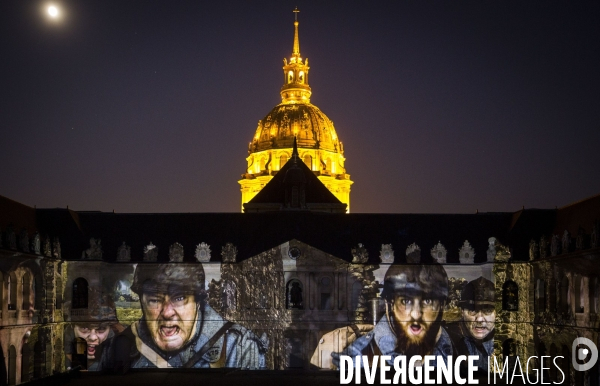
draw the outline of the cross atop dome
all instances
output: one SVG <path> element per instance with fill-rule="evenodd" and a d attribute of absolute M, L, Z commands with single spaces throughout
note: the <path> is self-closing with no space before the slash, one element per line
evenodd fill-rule
<path fill-rule="evenodd" d="M 263 210 L 264 205 L 274 205 L 278 209 L 283 201 L 270 195 L 275 191 L 282 191 L 274 186 L 285 181 L 291 181 L 291 175 L 302 169 L 302 175 L 313 175 L 305 180 L 313 186 L 306 189 L 306 200 L 301 199 L 302 195 L 298 195 L 300 206 L 306 209 L 312 204 L 330 202 L 319 210 L 329 208 L 325 211 L 349 211 L 350 191 L 353 183 L 345 167 L 344 147 L 336 132 L 333 122 L 316 106 L 311 103 L 310 99 L 312 92 L 308 83 L 309 61 L 300 55 L 299 36 L 298 7 L 293 10 L 294 16 L 294 33 L 292 53 L 289 57 L 283 59 L 284 83 L 280 91 L 282 101 L 259 121 L 254 135 L 248 145 L 248 152 L 246 168 L 239 181 L 242 198 L 242 211 L 254 212 Z M 312 193 L 323 190 L 327 191 L 338 200 L 333 207 L 326 206 L 332 203 L 330 198 L 313 198 Z M 290 204 L 296 211 L 295 201 L 291 200 L 283 206 Z M 264 194 L 259 193 L 270 185 Z M 282 174 L 290 174 L 286 180 Z M 277 179 L 275 185 L 268 182 Z"/>
<path fill-rule="evenodd" d="M 283 66 L 284 74 L 284 84 L 281 89 L 282 103 L 310 103 L 311 89 L 308 84 L 308 72 L 310 67 L 308 65 L 308 59 L 303 60 L 300 53 L 299 42 L 299 32 L 298 28 L 299 24 L 297 17 L 299 11 L 297 7 L 293 10 L 295 19 L 294 22 L 294 37 L 292 54 L 289 61 L 285 57 Z"/>
<path fill-rule="evenodd" d="M 300 55 L 299 45 L 298 28 L 299 23 L 298 22 L 297 17 L 299 12 L 300 12 L 297 7 L 293 10 L 295 19 L 294 25 L 295 27 L 294 44 L 293 49 L 293 54 L 295 57 L 299 57 Z"/>

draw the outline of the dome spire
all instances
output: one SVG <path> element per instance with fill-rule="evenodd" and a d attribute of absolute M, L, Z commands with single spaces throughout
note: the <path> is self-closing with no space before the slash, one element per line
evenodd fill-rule
<path fill-rule="evenodd" d="M 346 172 L 343 145 L 337 135 L 332 121 L 315 106 L 311 104 L 310 98 L 312 93 L 308 78 L 309 70 L 308 59 L 300 55 L 299 37 L 298 7 L 293 9 L 294 37 L 292 53 L 283 59 L 283 84 L 280 90 L 282 103 L 277 105 L 259 122 L 254 135 L 248 147 L 247 167 L 239 182 L 242 196 L 242 212 L 244 205 L 252 201 L 257 194 L 264 188 L 269 191 L 273 189 L 273 184 L 268 181 L 281 180 L 287 171 L 302 169 L 305 173 L 321 181 L 329 191 L 343 203 L 350 205 L 350 188 L 353 183 Z M 282 43 L 284 47 L 290 42 L 284 37 L 291 31 L 283 32 Z M 250 208 L 255 204 L 266 201 L 251 202 Z M 298 149 L 302 149 L 301 156 Z"/>
<path fill-rule="evenodd" d="M 294 136 L 293 147 L 292 154 L 293 162 L 296 163 L 298 159 L 299 155 L 297 145 L 297 138 L 298 137 Z"/>
<path fill-rule="evenodd" d="M 299 41 L 299 35 L 298 28 L 299 24 L 297 17 L 299 11 L 297 7 L 293 10 L 294 14 L 294 34 L 293 51 L 288 63 L 287 58 L 284 58 L 284 84 L 281 89 L 280 93 L 282 98 L 282 102 L 291 104 L 300 103 L 310 103 L 311 89 L 308 84 L 308 72 L 310 67 L 308 65 L 308 59 L 303 59 L 300 54 Z"/>
<path fill-rule="evenodd" d="M 298 13 L 300 12 L 297 7 L 293 10 L 295 19 L 294 23 L 295 29 L 294 39 L 293 50 L 293 56 L 298 57 L 300 56 L 299 41 L 298 27 L 299 23 L 297 19 Z"/>

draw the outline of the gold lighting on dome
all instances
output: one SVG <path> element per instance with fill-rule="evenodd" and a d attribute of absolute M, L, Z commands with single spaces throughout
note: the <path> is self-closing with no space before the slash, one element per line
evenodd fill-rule
<path fill-rule="evenodd" d="M 283 67 L 284 83 L 280 91 L 281 103 L 273 108 L 258 124 L 253 140 L 249 143 L 246 172 L 240 181 L 242 197 L 242 205 L 250 201 L 271 179 L 291 157 L 294 137 L 297 137 L 297 144 L 300 157 L 336 197 L 350 209 L 350 188 L 353 183 L 346 171 L 343 145 L 336 132 L 332 121 L 317 107 L 309 102 L 312 92 L 308 82 L 309 68 L 307 59 L 300 56 L 298 9 L 295 10 L 293 51 L 290 59 L 283 58 Z"/>

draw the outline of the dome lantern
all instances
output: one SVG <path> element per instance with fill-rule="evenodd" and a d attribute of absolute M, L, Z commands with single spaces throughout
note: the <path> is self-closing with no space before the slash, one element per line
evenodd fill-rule
<path fill-rule="evenodd" d="M 343 145 L 338 137 L 332 121 L 316 106 L 310 103 L 311 89 L 308 83 L 308 60 L 301 57 L 299 40 L 297 15 L 299 11 L 295 8 L 294 39 L 292 54 L 289 60 L 284 59 L 284 84 L 280 90 L 282 102 L 271 110 L 258 124 L 254 136 L 248 146 L 247 167 L 239 182 L 242 195 L 242 211 L 244 211 L 244 204 L 253 199 L 293 156 L 293 144 L 297 139 L 297 162 L 303 162 L 338 200 L 347 205 L 346 209 L 349 213 L 349 200 L 350 188 L 353 183 L 346 171 Z"/>
<path fill-rule="evenodd" d="M 299 23 L 297 17 L 299 11 L 296 7 L 294 11 L 295 15 L 294 28 L 294 38 L 293 51 L 289 61 L 285 58 L 283 59 L 284 63 L 283 69 L 284 73 L 284 84 L 281 89 L 280 93 L 282 99 L 282 103 L 310 103 L 311 89 L 308 83 L 308 73 L 310 68 L 308 65 L 308 59 L 303 60 L 300 54 L 299 36 L 298 29 Z"/>

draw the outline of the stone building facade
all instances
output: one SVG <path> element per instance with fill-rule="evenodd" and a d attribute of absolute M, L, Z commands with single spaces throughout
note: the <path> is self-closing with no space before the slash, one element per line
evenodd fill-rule
<path fill-rule="evenodd" d="M 462 292 L 471 281 L 491 282 L 495 290 L 493 354 L 496 364 L 529 374 L 542 367 L 541 356 L 562 357 L 545 377 L 564 384 L 600 386 L 599 364 L 585 371 L 575 371 L 575 338 L 587 338 L 599 346 L 600 310 L 600 195 L 555 210 L 522 210 L 512 213 L 443 214 L 349 214 L 351 179 L 345 168 L 345 154 L 332 121 L 309 101 L 312 91 L 308 84 L 308 60 L 300 56 L 297 20 L 291 61 L 285 60 L 281 102 L 259 123 L 248 150 L 247 167 L 240 181 L 243 213 L 127 214 L 32 208 L 0 196 L 0 385 L 14 385 L 77 367 L 90 370 L 126 369 L 129 365 L 119 354 L 119 347 L 131 348 L 132 338 L 146 367 L 171 367 L 172 351 L 190 361 L 202 353 L 205 367 L 223 367 L 236 362 L 276 370 L 330 368 L 332 353 L 344 350 L 348 337 L 339 335 L 336 344 L 326 346 L 322 337 L 329 333 L 380 323 L 387 307 L 381 293 L 390 266 L 441 265 L 448 279 L 448 295 L 444 302 L 441 324 L 451 329 L 463 322 Z M 166 318 L 155 332 L 147 320 L 159 303 L 165 309 L 195 305 L 194 334 L 209 330 L 215 336 L 187 336 L 176 350 L 160 350 L 160 334 L 171 338 L 182 332 L 181 320 Z M 168 282 L 182 293 L 178 293 L 149 279 L 155 291 L 135 282 L 139 269 L 149 271 L 180 272 L 186 280 L 170 277 Z M 219 322 L 238 334 L 220 338 Z M 190 281 L 187 271 L 201 273 L 203 283 Z M 213 347 L 194 347 L 205 338 Z M 234 360 L 241 351 L 246 362 Z"/>
<path fill-rule="evenodd" d="M 0 383 L 5 384 L 17 384 L 65 370 L 62 351 L 63 317 L 61 310 L 64 291 L 63 273 L 66 263 L 62 258 L 60 241 L 51 230 L 40 234 L 37 224 L 35 210 L 15 202 L 2 198 L 0 205 L 0 284 L 0 297 L 1 301 L 0 316 Z"/>
<path fill-rule="evenodd" d="M 231 320 L 253 332 L 265 358 L 266 369 L 312 368 L 311 356 L 325 367 L 330 363 L 330 349 L 320 349 L 320 337 L 329 332 L 353 324 L 374 324 L 384 312 L 380 295 L 386 272 L 392 264 L 442 264 L 451 285 L 443 319 L 447 326 L 460 321 L 460 294 L 466 283 L 481 277 L 494 282 L 496 303 L 494 355 L 501 366 L 506 360 L 513 367 L 518 357 L 525 373 L 527 359 L 533 356 L 563 356 L 559 363 L 569 385 L 598 385 L 598 366 L 582 373 L 573 369 L 571 346 L 575 338 L 584 337 L 598 343 L 599 277 L 598 196 L 564 208 L 546 211 L 527 210 L 503 214 L 445 215 L 376 215 L 272 212 L 257 214 L 126 215 L 33 209 L 2 197 L 0 262 L 2 306 L 0 336 L 3 384 L 17 384 L 66 370 L 72 358 L 67 357 L 70 330 L 76 322 L 95 319 L 95 304 L 111 305 L 120 329 L 113 326 L 116 334 L 142 317 L 140 298 L 131 289 L 137 266 L 167 264 L 203 267 L 208 304 L 225 320 Z M 81 283 L 85 284 L 85 307 L 73 305 L 80 300 Z M 560 381 L 562 374 L 553 368 L 546 376 Z M 551 245 L 551 239 L 560 239 L 560 248 Z M 541 364 L 535 360 L 530 363 L 530 371 Z"/>

